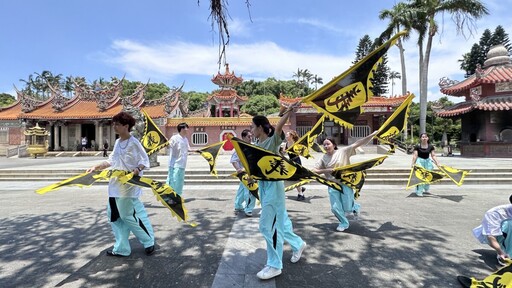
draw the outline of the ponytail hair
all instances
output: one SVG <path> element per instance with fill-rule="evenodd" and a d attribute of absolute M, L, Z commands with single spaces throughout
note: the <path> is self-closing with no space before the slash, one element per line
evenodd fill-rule
<path fill-rule="evenodd" d="M 275 129 L 270 123 L 267 117 L 259 115 L 255 116 L 254 116 L 252 120 L 254 124 L 256 127 L 261 126 L 265 134 L 270 137 L 273 136 Z"/>

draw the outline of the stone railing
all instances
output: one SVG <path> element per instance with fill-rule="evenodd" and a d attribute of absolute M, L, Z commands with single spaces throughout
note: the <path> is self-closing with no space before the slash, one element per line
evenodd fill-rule
<path fill-rule="evenodd" d="M 22 145 L 12 148 L 6 148 L 6 157 L 8 158 L 16 156 L 21 157 L 25 157 L 28 155 L 27 150 L 27 145 Z"/>

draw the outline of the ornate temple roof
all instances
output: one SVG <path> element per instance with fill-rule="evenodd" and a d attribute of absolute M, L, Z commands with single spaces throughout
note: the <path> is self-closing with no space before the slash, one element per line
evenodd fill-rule
<path fill-rule="evenodd" d="M 453 81 L 446 78 L 442 78 L 439 84 L 443 94 L 455 96 L 465 96 L 465 102 L 460 103 L 436 112 L 436 115 L 442 117 L 455 117 L 475 110 L 490 111 L 495 111 L 512 110 L 512 95 L 510 95 L 512 88 L 512 61 L 508 55 L 508 51 L 502 44 L 491 47 L 488 53 L 482 69 L 478 64 L 475 74 L 461 82 Z M 493 84 L 491 89 L 482 89 L 482 84 Z M 488 95 L 489 91 L 496 93 Z"/>
<path fill-rule="evenodd" d="M 239 85 L 243 82 L 243 78 L 242 77 L 238 77 L 236 76 L 234 71 L 230 72 L 229 69 L 229 64 L 225 64 L 226 69 L 224 74 L 220 74 L 220 70 L 211 80 L 212 82 L 222 88 L 235 87 Z"/>
<path fill-rule="evenodd" d="M 206 100 L 209 104 L 214 104 L 222 102 L 227 102 L 236 103 L 240 105 L 244 104 L 248 101 L 248 97 L 244 96 L 239 96 L 236 91 L 237 90 L 231 89 L 226 89 L 222 90 L 218 90 L 213 93 L 213 94 L 208 96 Z"/>
<path fill-rule="evenodd" d="M 63 96 L 62 91 L 50 86 L 51 96 L 46 100 L 42 101 L 33 98 L 16 89 L 18 101 L 7 107 L 0 108 L 0 120 L 32 119 L 49 120 L 63 120 L 86 119 L 90 120 L 99 119 L 110 119 L 115 115 L 124 109 L 127 110 L 135 107 L 142 108 L 153 118 L 162 118 L 166 117 L 174 111 L 180 109 L 179 115 L 186 115 L 188 111 L 188 103 L 182 103 L 179 96 L 181 88 L 173 90 L 158 100 L 145 100 L 144 95 L 148 84 L 142 84 L 137 87 L 132 95 L 124 97 L 121 96 L 122 88 L 122 81 L 117 81 L 113 85 L 102 87 L 95 87 L 93 90 L 82 83 L 75 83 L 74 95 L 71 99 Z"/>
<path fill-rule="evenodd" d="M 469 97 L 470 89 L 481 84 L 491 84 L 508 82 L 512 82 L 512 62 L 505 47 L 502 45 L 492 46 L 487 55 L 487 59 L 484 63 L 484 67 L 482 69 L 478 64 L 475 74 L 460 82 L 446 78 L 446 77 L 441 78 L 439 83 L 440 91 L 444 94 L 454 96 L 464 96 Z"/>
<path fill-rule="evenodd" d="M 477 101 L 470 101 L 459 103 L 444 110 L 437 112 L 436 115 L 442 117 L 452 117 L 460 115 L 476 110 L 491 111 L 495 111 L 512 110 L 512 96 L 489 96 L 481 99 Z"/>
<path fill-rule="evenodd" d="M 215 105 L 221 102 L 226 103 L 226 102 L 241 105 L 245 104 L 248 100 L 248 97 L 238 95 L 235 89 L 235 87 L 239 85 L 243 82 L 243 78 L 235 76 L 234 71 L 232 72 L 229 71 L 229 64 L 226 64 L 226 69 L 224 74 L 220 74 L 220 72 L 215 76 L 213 77 L 211 81 L 219 86 L 221 90 L 214 91 L 214 93 L 208 96 L 206 100 L 210 105 Z"/>

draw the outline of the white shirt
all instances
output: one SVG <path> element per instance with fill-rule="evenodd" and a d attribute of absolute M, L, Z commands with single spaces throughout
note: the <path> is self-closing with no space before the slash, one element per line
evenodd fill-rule
<path fill-rule="evenodd" d="M 512 204 L 505 204 L 507 205 L 502 205 L 492 208 L 485 213 L 481 225 L 473 229 L 473 235 L 483 243 L 488 243 L 485 236 L 489 235 L 494 236 L 498 236 L 502 235 L 501 226 L 502 222 L 508 219 L 512 219 Z"/>
<path fill-rule="evenodd" d="M 190 147 L 188 139 L 183 137 L 179 134 L 177 134 L 172 136 L 170 140 L 170 144 L 169 167 L 178 168 L 186 168 L 188 153 Z"/>
<path fill-rule="evenodd" d="M 148 169 L 150 166 L 149 159 L 142 145 L 139 140 L 132 136 L 126 140 L 117 139 L 114 145 L 113 151 L 110 155 L 108 161 L 111 166 L 109 169 L 116 170 L 133 171 L 137 166 L 142 165 Z M 111 178 L 109 181 L 109 188 L 108 186 L 109 197 L 130 197 L 137 198 L 141 196 L 142 192 L 141 187 L 127 184 L 122 184 L 115 178 Z M 139 171 L 139 176 L 143 176 L 143 171 Z"/>
<path fill-rule="evenodd" d="M 355 149 L 350 146 L 345 146 L 347 147 L 337 148 L 332 155 L 326 154 L 323 155 L 322 158 L 317 161 L 314 167 L 316 169 L 324 169 L 340 167 L 345 166 L 350 164 L 350 157 L 355 154 Z M 330 173 L 326 173 L 325 176 L 327 179 L 334 180 L 334 178 Z"/>
<path fill-rule="evenodd" d="M 237 167 L 242 168 L 243 168 L 243 166 L 237 153 L 235 152 L 234 152 L 231 157 L 230 159 L 230 163 L 233 164 L 233 163 L 237 163 Z"/>

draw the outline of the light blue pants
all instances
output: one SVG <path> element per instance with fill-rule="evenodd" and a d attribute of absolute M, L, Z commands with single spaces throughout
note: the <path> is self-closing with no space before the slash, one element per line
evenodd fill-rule
<path fill-rule="evenodd" d="M 304 242 L 299 236 L 294 233 L 292 223 L 288 216 L 285 205 L 284 181 L 259 181 L 259 185 L 260 199 L 262 208 L 260 217 L 259 228 L 266 242 L 267 250 L 267 265 L 278 269 L 282 269 L 282 265 L 283 247 L 284 241 L 288 242 L 291 246 L 293 251 L 298 251 Z"/>
<path fill-rule="evenodd" d="M 168 185 L 173 188 L 173 189 L 177 194 L 181 196 L 183 191 L 185 173 L 185 169 L 183 168 L 173 167 L 169 167 L 167 180 L 166 181 L 167 185 Z"/>
<path fill-rule="evenodd" d="M 501 225 L 501 229 L 503 233 L 503 235 L 495 237 L 498 242 L 502 250 L 506 252 L 508 255 L 512 256 L 512 234 L 511 236 L 512 230 L 512 220 L 504 220 Z"/>
<path fill-rule="evenodd" d="M 418 157 L 416 161 L 416 165 L 418 165 L 430 171 L 434 168 L 432 160 L 430 158 L 426 159 L 420 158 Z M 424 192 L 428 192 L 429 190 L 430 185 L 428 184 L 421 184 L 416 186 L 416 193 L 418 196 L 422 196 Z"/>
<path fill-rule="evenodd" d="M 251 194 L 246 186 L 242 183 L 240 183 L 240 184 L 235 197 L 235 210 L 240 210 L 244 209 L 244 212 L 249 213 L 247 212 L 252 212 L 255 206 L 256 202 L 256 198 Z"/>
<path fill-rule="evenodd" d="M 332 212 L 340 222 L 339 227 L 345 228 L 345 229 L 349 227 L 349 222 L 345 214 L 355 212 L 359 213 L 360 209 L 360 205 L 355 202 L 353 189 L 345 185 L 341 185 L 343 190 L 343 194 L 341 191 L 329 187 L 328 191 L 330 199 L 331 209 Z"/>
<path fill-rule="evenodd" d="M 116 197 L 115 200 L 117 208 L 119 212 L 119 218 L 114 222 L 110 222 L 116 241 L 113 250 L 116 254 L 128 256 L 131 252 L 129 240 L 130 231 L 134 234 L 141 244 L 146 248 L 154 245 L 154 232 L 149 220 L 143 204 L 138 198 L 124 197 Z M 110 220 L 111 218 L 111 208 L 109 204 L 107 207 L 107 214 Z"/>

